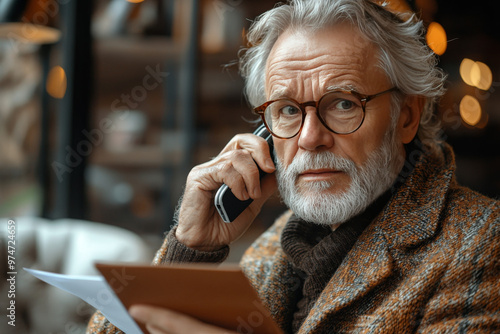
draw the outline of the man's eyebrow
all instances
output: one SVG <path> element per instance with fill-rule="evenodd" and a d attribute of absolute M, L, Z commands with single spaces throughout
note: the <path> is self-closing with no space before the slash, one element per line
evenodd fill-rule
<path fill-rule="evenodd" d="M 352 85 L 345 85 L 341 86 L 333 85 L 332 86 L 328 86 L 326 90 L 329 91 L 343 90 L 352 91 L 357 91 L 357 89 Z"/>
<path fill-rule="evenodd" d="M 280 87 L 272 92 L 270 95 L 269 100 L 274 100 L 282 98 L 289 97 L 290 91 L 288 87 Z M 349 85 L 333 85 L 329 86 L 326 88 L 326 92 L 334 91 L 338 90 L 357 91 L 356 87 L 352 85 L 348 84 Z"/>
<path fill-rule="evenodd" d="M 283 87 L 277 89 L 270 94 L 270 96 L 269 100 L 273 100 L 288 96 L 289 93 L 289 89 L 287 87 Z"/>

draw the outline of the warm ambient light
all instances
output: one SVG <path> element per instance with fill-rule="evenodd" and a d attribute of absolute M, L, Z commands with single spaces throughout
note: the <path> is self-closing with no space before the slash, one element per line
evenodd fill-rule
<path fill-rule="evenodd" d="M 144 1 L 145 0 L 127 0 L 128 2 L 133 3 L 140 3 Z"/>
<path fill-rule="evenodd" d="M 481 107 L 477 99 L 469 95 L 465 95 L 462 99 L 460 103 L 460 114 L 464 122 L 472 126 L 478 124 L 481 119 Z"/>
<path fill-rule="evenodd" d="M 5 38 L 10 40 L 17 41 L 24 43 L 45 44 L 57 42 L 61 36 L 61 32 L 57 29 L 40 25 L 33 24 L 29 23 L 9 22 L 0 25 L 0 38 Z"/>
<path fill-rule="evenodd" d="M 412 11 L 407 2 L 408 1 L 402 0 L 394 0 L 390 1 L 382 0 L 374 0 L 374 2 L 383 7 L 384 7 L 390 11 L 396 13 L 402 14 L 407 13 L 411 13 Z"/>
<path fill-rule="evenodd" d="M 435 54 L 440 55 L 444 54 L 446 50 L 447 46 L 447 40 L 446 33 L 444 29 L 440 24 L 436 22 L 431 22 L 427 30 L 426 36 L 426 40 L 429 47 L 433 50 Z"/>
<path fill-rule="evenodd" d="M 486 64 L 476 61 L 472 67 L 470 74 L 471 80 L 476 87 L 482 90 L 487 90 L 491 87 L 492 81 L 492 73 L 489 67 Z"/>
<path fill-rule="evenodd" d="M 464 58 L 461 63 L 459 71 L 462 79 L 467 85 L 474 86 L 474 84 L 471 79 L 471 75 L 472 67 L 473 67 L 475 63 L 472 59 Z"/>
<path fill-rule="evenodd" d="M 492 73 L 489 67 L 485 64 L 481 62 L 476 62 L 470 59 L 464 58 L 460 66 L 460 74 L 464 82 L 469 85 L 476 87 L 482 90 L 489 90 L 491 86 L 492 82 Z"/>
<path fill-rule="evenodd" d="M 46 85 L 46 90 L 49 95 L 55 98 L 60 99 L 64 97 L 66 91 L 67 85 L 67 81 L 66 74 L 63 68 L 59 66 L 54 66 L 50 71 L 47 78 Z"/>

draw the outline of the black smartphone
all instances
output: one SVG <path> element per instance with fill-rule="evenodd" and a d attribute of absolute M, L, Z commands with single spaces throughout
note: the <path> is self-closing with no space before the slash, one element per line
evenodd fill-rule
<path fill-rule="evenodd" d="M 252 203 L 253 199 L 242 201 L 235 197 L 230 188 L 224 183 L 218 190 L 215 196 L 214 203 L 220 215 L 224 222 L 229 223 L 233 221 Z M 263 124 L 254 131 L 254 134 L 263 138 L 267 141 L 271 156 L 274 162 L 274 153 L 272 136 L 267 129 L 264 124 Z M 259 168 L 258 166 L 261 180 L 266 173 Z"/>

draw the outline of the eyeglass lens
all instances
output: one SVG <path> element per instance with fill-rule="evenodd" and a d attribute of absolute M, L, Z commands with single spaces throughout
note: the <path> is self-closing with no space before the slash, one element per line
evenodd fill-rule
<path fill-rule="evenodd" d="M 363 121 L 364 113 L 360 100 L 354 95 L 342 92 L 330 92 L 323 96 L 319 102 L 317 110 L 320 120 L 332 131 L 341 134 L 351 133 L 357 129 Z M 276 135 L 285 138 L 294 136 L 299 132 L 303 121 L 303 114 L 302 107 L 296 102 L 289 100 L 283 99 L 272 102 L 266 109 L 264 114 L 266 123 L 272 132 Z"/>

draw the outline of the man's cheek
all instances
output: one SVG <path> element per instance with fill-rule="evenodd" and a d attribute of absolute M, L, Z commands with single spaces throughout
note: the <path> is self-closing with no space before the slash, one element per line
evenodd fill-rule
<path fill-rule="evenodd" d="M 275 158 L 280 160 L 283 166 L 285 167 L 291 164 L 297 152 L 298 147 L 294 138 L 290 139 L 281 139 L 274 137 L 273 139 L 274 143 L 275 153 Z"/>

